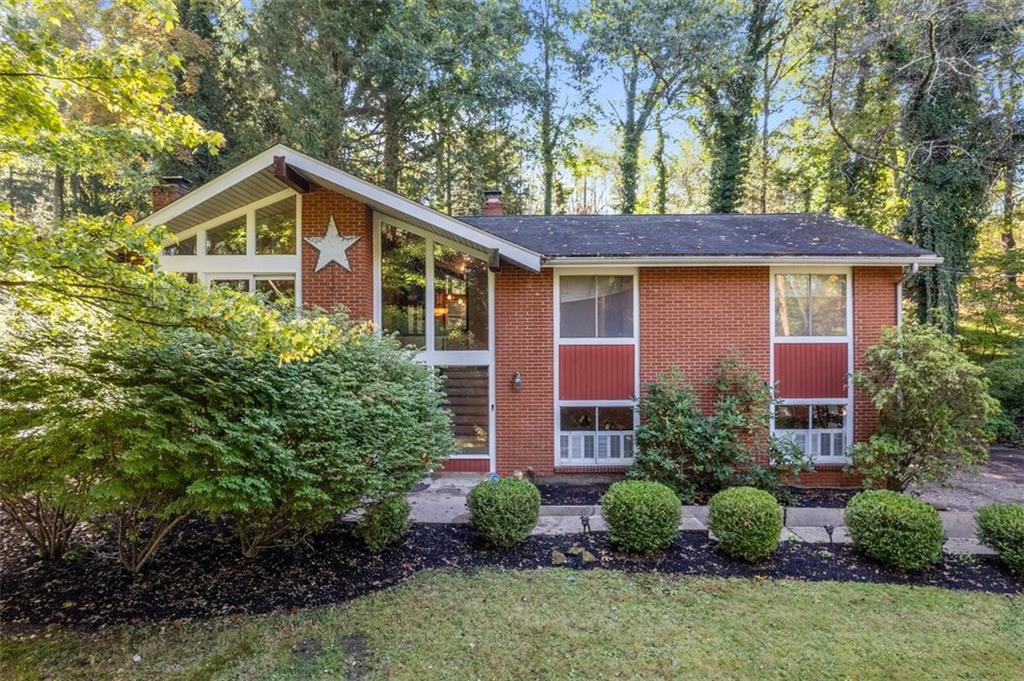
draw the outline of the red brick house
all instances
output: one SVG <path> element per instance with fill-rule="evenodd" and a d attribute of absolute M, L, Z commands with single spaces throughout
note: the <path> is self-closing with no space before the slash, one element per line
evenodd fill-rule
<path fill-rule="evenodd" d="M 643 385 L 675 365 L 696 385 L 702 385 L 721 358 L 736 349 L 773 384 L 784 404 L 774 416 L 775 431 L 800 443 L 816 461 L 810 484 L 839 484 L 847 445 L 870 434 L 877 423 L 869 403 L 848 380 L 884 327 L 898 323 L 902 281 L 909 272 L 942 262 L 934 253 L 821 215 L 673 215 L 505 216 L 497 192 L 487 193 L 482 215 L 457 218 L 442 214 L 279 144 L 193 191 L 176 179 L 155 191 L 156 211 L 145 222 L 166 225 L 175 236 L 161 255 L 162 267 L 208 283 L 293 298 L 299 306 L 346 307 L 352 317 L 397 334 L 445 377 L 459 449 L 445 468 L 454 471 L 531 471 L 537 475 L 621 471 L 632 462 L 636 396 Z"/>

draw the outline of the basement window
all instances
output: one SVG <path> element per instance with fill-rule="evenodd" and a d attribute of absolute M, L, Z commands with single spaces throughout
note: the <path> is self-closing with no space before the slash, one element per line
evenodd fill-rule
<path fill-rule="evenodd" d="M 849 461 L 846 450 L 847 436 L 847 404 L 804 404 L 786 403 L 776 406 L 773 422 L 773 431 L 776 437 L 790 441 L 799 447 L 814 463 L 845 463 Z"/>

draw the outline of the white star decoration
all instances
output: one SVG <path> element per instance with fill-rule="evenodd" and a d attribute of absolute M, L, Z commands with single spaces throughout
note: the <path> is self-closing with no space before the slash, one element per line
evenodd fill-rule
<path fill-rule="evenodd" d="M 325 235 L 321 237 L 306 237 L 304 240 L 319 251 L 319 256 L 314 272 L 318 272 L 325 267 L 332 261 L 336 262 L 347 271 L 352 271 L 347 255 L 347 250 L 361 238 L 359 236 L 345 237 L 339 235 L 333 215 L 329 219 Z"/>

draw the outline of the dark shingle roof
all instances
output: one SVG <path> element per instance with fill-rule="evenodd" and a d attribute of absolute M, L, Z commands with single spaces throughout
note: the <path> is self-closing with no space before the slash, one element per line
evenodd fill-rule
<path fill-rule="evenodd" d="M 929 251 L 857 226 L 842 220 L 819 214 L 710 214 L 706 215 L 569 215 L 547 216 L 468 216 L 458 218 L 464 222 L 547 257 L 703 257 L 732 256 L 913 257 L 934 255 Z"/>

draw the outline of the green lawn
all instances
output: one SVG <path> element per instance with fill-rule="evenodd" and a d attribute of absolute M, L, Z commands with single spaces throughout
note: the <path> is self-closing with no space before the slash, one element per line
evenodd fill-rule
<path fill-rule="evenodd" d="M 885 585 L 756 580 L 678 578 L 550 569 L 532 572 L 424 572 L 407 584 L 339 606 L 282 614 L 189 623 L 124 627 L 89 635 L 61 631 L 1 640 L 0 676 L 9 679 L 291 679 L 336 678 L 466 679 L 736 678 L 819 679 L 1021 679 L 1024 672 L 1024 598 Z"/>

